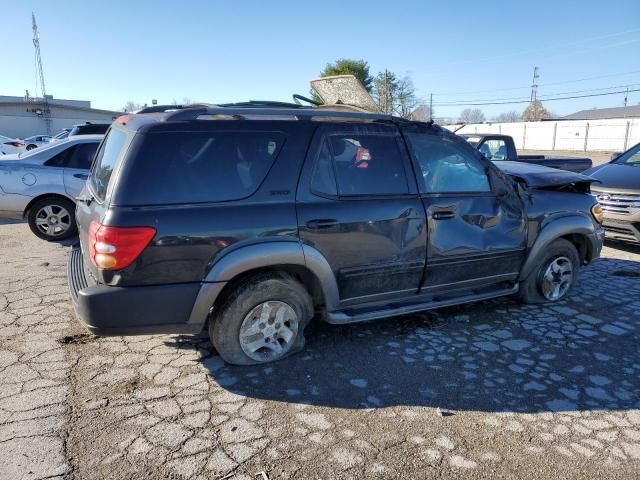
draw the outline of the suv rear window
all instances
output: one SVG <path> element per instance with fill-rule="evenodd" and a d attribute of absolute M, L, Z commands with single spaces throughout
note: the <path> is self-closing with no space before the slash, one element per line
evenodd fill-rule
<path fill-rule="evenodd" d="M 126 134 L 118 130 L 111 129 L 101 144 L 96 154 L 90 182 L 94 194 L 100 200 L 104 200 L 109 182 L 117 161 L 126 139 Z"/>
<path fill-rule="evenodd" d="M 126 188 L 118 187 L 117 203 L 124 205 L 159 205 L 227 201 L 245 198 L 255 193 L 273 164 L 284 141 L 283 134 L 275 132 L 242 131 L 147 133 L 136 137 L 128 154 L 122 175 L 126 182 Z"/>

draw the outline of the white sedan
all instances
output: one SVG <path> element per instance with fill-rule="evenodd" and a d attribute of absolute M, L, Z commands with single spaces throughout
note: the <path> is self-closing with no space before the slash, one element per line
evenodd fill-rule
<path fill-rule="evenodd" d="M 0 156 L 0 217 L 26 218 L 33 233 L 40 238 L 47 240 L 60 240 L 73 236 L 77 231 L 75 219 L 75 199 L 84 187 L 96 151 L 104 135 L 83 135 L 76 136 L 29 151 L 16 154 Z"/>
<path fill-rule="evenodd" d="M 22 141 L 25 145 L 25 150 L 31 150 L 46 144 L 50 143 L 52 137 L 49 135 L 36 135 L 23 139 Z"/>
<path fill-rule="evenodd" d="M 24 143 L 18 139 L 7 137 L 0 134 L 0 159 L 4 155 L 12 154 L 17 153 L 24 147 Z"/>

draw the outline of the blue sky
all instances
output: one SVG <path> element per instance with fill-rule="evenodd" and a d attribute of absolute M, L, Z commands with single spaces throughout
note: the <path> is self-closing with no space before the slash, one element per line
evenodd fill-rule
<path fill-rule="evenodd" d="M 322 1 L 120 1 L 2 1 L 0 7 L 3 56 L 0 95 L 24 95 L 24 89 L 35 90 L 34 54 L 31 39 L 31 11 L 35 12 L 41 32 L 41 46 L 48 93 L 57 98 L 89 99 L 96 108 L 118 109 L 129 100 L 149 104 L 154 97 L 162 104 L 185 98 L 213 103 L 254 99 L 290 100 L 291 93 L 308 93 L 308 80 L 317 76 L 326 63 L 341 57 L 366 59 L 374 72 L 385 69 L 412 76 L 418 95 L 427 100 L 433 92 L 436 115 L 454 117 L 466 106 L 445 106 L 440 104 L 529 96 L 533 65 L 540 66 L 539 96 L 575 91 L 577 95 L 605 92 L 600 88 L 633 85 L 640 90 L 640 4 L 639 0 L 581 1 L 477 1 L 433 2 L 404 0 L 400 2 Z M 584 108 L 622 106 L 623 95 L 547 102 L 546 107 L 561 115 Z M 481 105 L 488 117 L 509 110 L 522 110 L 526 105 Z M 640 103 L 640 92 L 629 93 L 630 105 Z"/>

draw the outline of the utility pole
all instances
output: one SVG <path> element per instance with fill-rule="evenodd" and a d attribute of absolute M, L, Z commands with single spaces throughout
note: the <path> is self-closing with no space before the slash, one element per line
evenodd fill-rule
<path fill-rule="evenodd" d="M 433 122 L 433 95 L 431 92 L 430 96 L 429 113 L 429 121 L 432 122 Z"/>
<path fill-rule="evenodd" d="M 627 87 L 625 91 L 624 100 L 624 118 L 626 118 L 627 114 L 627 105 L 628 99 L 629 87 Z"/>
<path fill-rule="evenodd" d="M 32 12 L 33 43 L 35 48 L 36 64 L 37 71 L 41 87 L 43 109 L 42 110 L 42 115 L 45 121 L 47 135 L 51 135 L 51 121 L 50 108 L 47 96 L 43 69 L 41 55 L 39 39 L 39 33 L 35 16 Z M 37 84 L 36 86 L 36 95 L 37 93 Z"/>
<path fill-rule="evenodd" d="M 538 113 L 536 108 L 537 96 L 537 91 L 538 85 L 537 81 L 539 77 L 538 73 L 539 67 L 534 65 L 532 84 L 531 98 L 530 100 L 533 107 L 534 121 L 538 121 Z"/>

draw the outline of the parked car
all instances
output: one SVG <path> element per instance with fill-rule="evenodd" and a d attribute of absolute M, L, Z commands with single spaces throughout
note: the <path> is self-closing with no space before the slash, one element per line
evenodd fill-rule
<path fill-rule="evenodd" d="M 71 130 L 71 128 L 64 128 L 64 129 L 53 137 L 50 141 L 51 142 L 55 142 L 66 139 L 69 135 L 69 133 Z"/>
<path fill-rule="evenodd" d="M 5 155 L 18 153 L 24 146 L 24 144 L 21 140 L 0 135 L 0 156 Z"/>
<path fill-rule="evenodd" d="M 22 140 L 24 144 L 24 148 L 27 150 L 31 150 L 43 145 L 50 143 L 52 137 L 48 135 L 36 135 L 34 136 L 28 137 Z"/>
<path fill-rule="evenodd" d="M 488 159 L 494 161 L 514 161 L 535 164 L 553 168 L 576 172 L 582 172 L 592 167 L 592 159 L 584 157 L 547 157 L 543 155 L 519 155 L 516 149 L 514 141 L 512 137 L 507 135 L 491 134 L 463 134 L 462 136 L 482 153 Z"/>
<path fill-rule="evenodd" d="M 77 314 L 86 327 L 97 335 L 196 333 L 206 327 L 219 354 L 230 364 L 252 364 L 277 360 L 303 348 L 305 328 L 314 315 L 336 324 L 359 322 L 513 294 L 529 303 L 556 302 L 564 298 L 575 282 L 579 268 L 599 256 L 603 238 L 598 202 L 589 193 L 590 177 L 537 166 L 508 162 L 504 173 L 461 138 L 437 126 L 382 115 L 319 108 L 229 107 L 186 109 L 162 113 L 127 115 L 115 121 L 100 147 L 77 209 L 80 246 L 69 254 L 69 284 Z"/>
<path fill-rule="evenodd" d="M 104 135 L 107 131 L 111 124 L 107 123 L 97 123 L 85 122 L 87 123 L 74 125 L 70 131 L 68 136 L 87 135 L 96 135 L 94 134 Z"/>
<path fill-rule="evenodd" d="M 6 155 L 0 159 L 0 217 L 26 218 L 33 233 L 44 240 L 61 240 L 73 236 L 77 231 L 74 213 L 75 209 L 75 198 L 81 191 L 86 181 L 94 154 L 103 136 L 95 135 L 73 137 L 20 154 Z"/>
<path fill-rule="evenodd" d="M 613 239 L 640 243 L 640 144 L 637 144 L 608 163 L 592 168 L 584 173 L 598 181 L 592 189 L 602 207 L 604 215 L 604 226 L 607 237 Z"/>
<path fill-rule="evenodd" d="M 111 124 L 103 123 L 95 123 L 87 122 L 82 124 L 77 124 L 72 127 L 63 129 L 63 131 L 59 133 L 50 140 L 54 142 L 65 139 L 70 136 L 87 135 L 104 135 Z"/>

